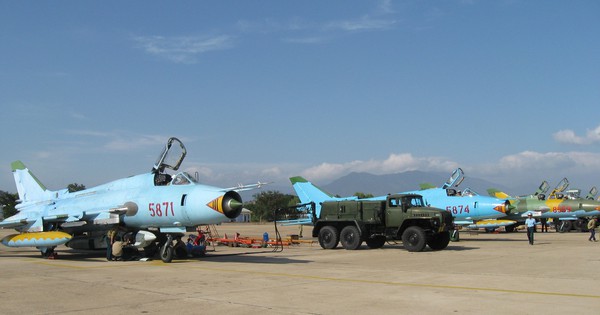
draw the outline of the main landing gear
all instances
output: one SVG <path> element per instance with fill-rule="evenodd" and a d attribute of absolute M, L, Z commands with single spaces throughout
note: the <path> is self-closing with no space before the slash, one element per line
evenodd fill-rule
<path fill-rule="evenodd" d="M 159 255 L 162 261 L 166 263 L 170 263 L 174 257 L 174 255 L 180 258 L 186 258 L 188 253 L 187 254 L 187 249 L 184 243 L 180 238 L 184 235 L 176 234 L 166 234 L 164 243 L 159 243 Z"/>

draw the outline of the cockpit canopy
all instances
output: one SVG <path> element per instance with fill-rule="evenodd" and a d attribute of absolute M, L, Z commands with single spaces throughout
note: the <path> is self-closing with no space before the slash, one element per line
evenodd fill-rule
<path fill-rule="evenodd" d="M 152 172 L 157 173 L 163 173 L 166 167 L 173 170 L 177 172 L 186 154 L 186 149 L 182 142 L 178 139 L 174 137 L 170 137 L 165 147 L 159 157 L 153 168 Z"/>
<path fill-rule="evenodd" d="M 182 185 L 185 183 L 190 183 L 194 182 L 192 177 L 188 174 L 181 177 L 178 173 L 174 178 L 165 172 L 166 168 L 177 171 L 185 157 L 186 153 L 186 149 L 182 142 L 178 138 L 170 137 L 166 145 L 152 169 L 152 173 L 154 174 L 154 184 L 157 186 L 162 186 L 167 185 L 175 181 L 176 177 L 178 185 Z"/>

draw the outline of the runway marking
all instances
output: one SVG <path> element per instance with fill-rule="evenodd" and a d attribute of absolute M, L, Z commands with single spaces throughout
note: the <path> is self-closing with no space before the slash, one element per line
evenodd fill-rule
<path fill-rule="evenodd" d="M 569 293 L 550 292 L 538 291 L 513 290 L 509 289 L 475 287 L 448 285 L 427 284 L 409 283 L 375 280 L 357 279 L 328 277 L 307 275 L 256 271 L 224 269 L 190 266 L 190 268 L 199 269 L 210 271 L 228 272 L 261 275 L 296 278 L 318 280 L 355 283 L 378 284 L 397 286 L 432 288 L 461 290 L 494 292 L 501 293 L 523 294 L 542 295 L 551 296 L 574 297 L 600 299 L 600 295 Z"/>

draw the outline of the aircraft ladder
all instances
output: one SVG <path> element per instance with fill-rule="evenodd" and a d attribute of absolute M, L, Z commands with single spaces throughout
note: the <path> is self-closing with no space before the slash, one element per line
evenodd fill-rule
<path fill-rule="evenodd" d="M 220 236 L 216 228 L 216 225 L 212 224 L 213 225 L 205 225 L 201 226 L 201 229 L 206 232 L 206 236 L 207 240 L 210 240 L 210 243 L 213 248 L 213 251 L 216 250 L 215 246 L 216 240 L 220 239 Z"/>

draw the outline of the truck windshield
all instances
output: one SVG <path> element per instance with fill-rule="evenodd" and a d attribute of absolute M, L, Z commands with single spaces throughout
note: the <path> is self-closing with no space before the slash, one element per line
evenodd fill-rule
<path fill-rule="evenodd" d="M 424 205 L 424 203 L 422 197 L 413 196 L 411 197 L 406 197 L 406 199 L 405 201 L 412 207 L 423 207 Z"/>

